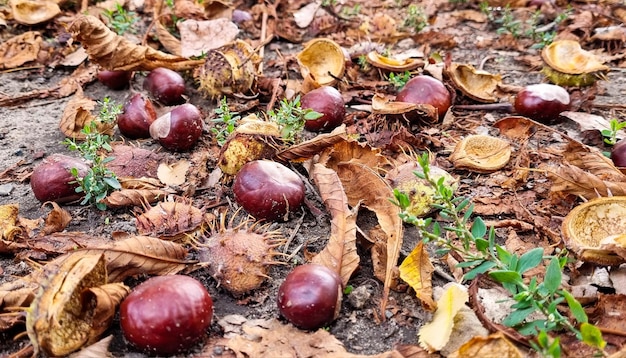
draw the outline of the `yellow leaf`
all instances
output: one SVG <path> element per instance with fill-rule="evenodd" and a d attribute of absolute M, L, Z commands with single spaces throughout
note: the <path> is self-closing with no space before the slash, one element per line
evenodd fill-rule
<path fill-rule="evenodd" d="M 437 309 L 431 322 L 423 326 L 419 332 L 419 342 L 422 347 L 432 352 L 441 350 L 449 340 L 454 324 L 454 318 L 459 311 L 465 304 L 469 298 L 467 291 L 465 287 L 455 283 L 451 283 L 446 289 L 442 296 L 437 302 Z"/>
<path fill-rule="evenodd" d="M 400 278 L 409 284 L 416 292 L 417 297 L 419 298 L 426 309 L 433 312 L 437 307 L 432 297 L 432 274 L 434 271 L 434 267 L 431 262 L 427 252 L 424 248 L 423 242 L 421 241 L 406 258 L 399 267 L 400 274 Z"/>
<path fill-rule="evenodd" d="M 487 358 L 491 357 L 496 358 L 520 358 L 524 355 L 506 338 L 502 332 L 498 332 L 487 337 L 475 337 L 459 348 L 460 349 L 447 357 L 452 358 L 471 358 L 478 357 Z"/>

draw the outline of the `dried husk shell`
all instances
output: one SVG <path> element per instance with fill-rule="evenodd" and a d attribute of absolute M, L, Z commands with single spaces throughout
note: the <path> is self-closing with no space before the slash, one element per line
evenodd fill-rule
<path fill-rule="evenodd" d="M 579 205 L 570 211 L 562 223 L 562 234 L 566 247 L 576 253 L 581 260 L 603 265 L 617 265 L 626 262 L 623 256 L 626 250 L 623 244 L 626 243 L 626 202 L 626 196 L 596 198 Z"/>
<path fill-rule="evenodd" d="M 310 41 L 307 45 L 297 56 L 297 60 L 304 80 L 302 90 L 305 93 L 313 89 L 328 85 L 331 86 L 336 83 L 337 79 L 342 77 L 345 70 L 345 56 L 341 47 L 335 42 L 329 39 L 323 38 L 318 38 Z"/>
<path fill-rule="evenodd" d="M 581 48 L 580 42 L 570 40 L 561 40 L 555 42 L 544 48 L 541 54 L 543 59 L 547 65 L 542 71 L 554 84 L 565 86 L 588 86 L 594 83 L 598 79 L 604 79 L 604 74 L 609 71 L 609 67 L 603 64 L 601 60 L 594 54 Z"/>
<path fill-rule="evenodd" d="M 367 60 L 372 66 L 390 71 L 397 72 L 410 71 L 420 67 L 424 66 L 424 61 L 420 59 L 409 58 L 402 60 L 400 60 L 380 55 L 380 54 L 375 51 L 372 51 L 367 54 Z"/>
<path fill-rule="evenodd" d="M 496 94 L 498 87 L 502 82 L 502 78 L 500 74 L 492 74 L 486 71 L 475 69 L 472 65 L 466 64 L 452 63 L 447 70 L 449 76 L 457 89 L 458 89 L 465 95 L 477 101 L 487 103 L 492 103 L 498 101 Z"/>
<path fill-rule="evenodd" d="M 19 23 L 25 25 L 34 25 L 49 21 L 61 12 L 59 5 L 53 1 L 16 0 L 10 1 L 13 18 Z"/>
<path fill-rule="evenodd" d="M 215 98 L 225 95 L 248 92 L 252 87 L 256 78 L 256 65 L 260 62 L 260 58 L 249 44 L 241 40 L 237 40 L 229 44 L 208 52 L 203 66 L 198 67 L 194 73 L 194 77 L 199 81 L 199 89 L 210 98 Z"/>
<path fill-rule="evenodd" d="M 509 162 L 511 154 L 511 148 L 510 143 L 502 139 L 486 135 L 471 135 L 458 142 L 454 150 L 449 159 L 457 169 L 463 169 L 483 173 L 489 173 L 501 169 Z"/>

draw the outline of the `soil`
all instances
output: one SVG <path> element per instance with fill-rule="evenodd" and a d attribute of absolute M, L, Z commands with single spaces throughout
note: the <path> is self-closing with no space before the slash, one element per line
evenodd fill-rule
<path fill-rule="evenodd" d="M 431 314 L 422 308 L 413 291 L 392 292 L 384 320 L 380 318 L 379 307 L 383 284 L 374 278 L 371 258 L 367 250 L 360 248 L 361 265 L 350 281 L 355 293 L 345 296 L 339 318 L 328 327 L 329 332 L 338 338 L 350 353 L 373 354 L 389 351 L 399 344 L 416 344 L 418 328 L 430 319 Z M 272 223 L 272 228 L 293 239 L 288 247 L 280 247 L 291 258 L 283 265 L 272 267 L 269 280 L 259 289 L 244 297 L 235 297 L 227 292 L 203 269 L 188 274 L 202 281 L 213 297 L 215 310 L 209 337 L 221 336 L 222 332 L 217 322 L 225 316 L 235 314 L 251 319 L 269 319 L 279 317 L 275 299 L 279 285 L 293 266 L 306 262 L 306 252 L 316 252 L 323 248 L 330 231 L 329 215 L 317 216 L 306 208 L 292 216 L 288 223 Z M 62 143 L 64 137 L 57 126 L 70 97 L 58 99 L 44 98 L 9 107 L 0 107 L 0 172 L 14 167 L 14 173 L 27 174 L 45 157 L 55 152 L 72 155 Z M 502 74 L 505 84 L 518 86 L 545 81 L 542 75 L 519 58 L 525 54 L 538 55 L 534 50 L 502 49 L 476 48 L 473 39 L 477 31 L 483 37 L 496 38 L 494 30 L 486 24 L 456 23 L 454 29 L 440 29 L 442 33 L 457 33 L 457 46 L 443 50 L 457 62 L 470 63 L 478 66 L 484 59 L 484 70 Z M 75 204 L 63 205 L 73 218 L 66 231 L 81 231 L 97 237 L 107 237 L 116 232 L 136 233 L 134 215 L 140 208 L 99 211 L 95 208 Z M 32 90 L 50 88 L 72 73 L 72 68 L 43 68 L 2 73 L 0 84 L 0 93 L 15 96 Z M 623 69 L 613 68 L 606 81 L 599 82 L 593 105 L 582 109 L 604 117 L 625 120 L 624 113 L 609 107 L 626 103 L 626 77 Z M 51 208 L 41 204 L 33 195 L 26 175 L 15 175 L 9 179 L 5 176 L 0 186 L 0 204 L 19 204 L 20 216 L 31 219 L 44 218 Z M 456 123 L 450 133 L 457 137 L 479 131 L 478 126 L 486 117 L 489 123 L 508 114 L 497 112 L 479 112 L 454 110 Z M 490 189 L 484 180 L 468 172 L 454 170 L 446 159 L 439 162 L 461 180 L 460 192 L 471 197 L 489 197 Z M 140 91 L 143 74 L 137 73 L 130 90 L 112 91 L 96 81 L 83 87 L 89 98 L 101 99 L 107 96 L 118 103 L 123 103 L 136 91 Z M 197 192 L 192 201 L 199 206 L 227 198 L 232 211 L 237 209 L 228 185 L 220 184 Z M 111 327 L 105 334 L 114 336 L 109 351 L 116 357 L 144 357 L 124 341 L 117 316 Z M 1 282 L 30 273 L 30 265 L 10 255 L 1 255 L 0 261 Z M 204 98 L 194 90 L 194 84 L 189 80 L 190 100 L 206 114 L 205 138 L 209 138 L 210 119 L 214 115 L 215 103 Z M 14 352 L 27 345 L 28 339 L 11 340 L 24 326 L 0 334 L 0 357 Z M 416 231 L 407 226 L 401 252 L 401 260 L 412 250 L 418 240 Z M 271 45 L 287 56 L 298 51 L 301 45 L 276 40 Z M 363 209 L 358 226 L 366 231 L 376 224 L 375 216 Z M 567 121 L 553 126 L 556 130 L 566 132 L 580 138 L 576 125 Z M 309 204 L 321 210 L 325 208 L 310 184 L 307 195 Z M 162 150 L 151 139 L 132 143 L 149 149 Z M 431 148 L 436 155 L 445 158 L 450 149 L 440 146 Z M 203 352 L 205 341 L 190 349 L 189 356 Z M 446 131 L 437 131 L 434 138 L 449 144 Z M 408 39 L 400 47 L 408 48 L 420 45 Z M 146 278 L 139 277 L 125 283 L 134 286 Z M 440 286 L 446 281 L 436 275 L 434 286 Z M 498 231 L 499 240 L 505 240 L 508 232 Z M 269 63 L 277 58 L 273 51 L 265 60 Z M 521 239 L 529 239 L 533 233 L 519 233 Z M 293 166 L 305 176 L 305 171 L 298 165 Z M 184 153 L 173 155 L 180 159 L 189 155 Z M 268 99 L 264 97 L 259 108 L 263 108 Z M 537 200 L 548 196 L 544 192 Z"/>

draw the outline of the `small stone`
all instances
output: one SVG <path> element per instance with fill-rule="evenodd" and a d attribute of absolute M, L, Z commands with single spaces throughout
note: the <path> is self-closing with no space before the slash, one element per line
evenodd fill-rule
<path fill-rule="evenodd" d="M 0 185 L 0 196 L 9 196 L 12 191 L 14 187 L 11 183 L 7 184 Z"/>
<path fill-rule="evenodd" d="M 372 296 L 372 288 L 368 284 L 364 286 L 360 286 L 354 289 L 348 296 L 348 301 L 353 307 L 358 309 L 362 309 Z"/>

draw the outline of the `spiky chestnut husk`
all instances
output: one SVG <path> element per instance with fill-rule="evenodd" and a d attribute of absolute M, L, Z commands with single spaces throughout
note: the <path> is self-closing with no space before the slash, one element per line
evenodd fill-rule
<path fill-rule="evenodd" d="M 285 242 L 279 231 L 268 231 L 268 225 L 258 226 L 259 222 L 249 217 L 233 226 L 233 222 L 237 216 L 235 213 L 226 226 L 225 214 L 221 214 L 220 219 L 209 222 L 210 236 L 201 237 L 198 249 L 200 261 L 206 266 L 210 275 L 222 286 L 231 293 L 235 295 L 242 295 L 260 287 L 267 278 L 271 266 L 282 262 L 275 261 L 275 257 L 281 254 L 273 250 Z"/>
<path fill-rule="evenodd" d="M 552 83 L 560 86 L 577 87 L 585 87 L 593 85 L 597 80 L 606 80 L 606 76 L 605 72 L 596 72 L 577 74 L 567 74 L 553 69 L 547 66 L 544 66 L 541 71 Z"/>

